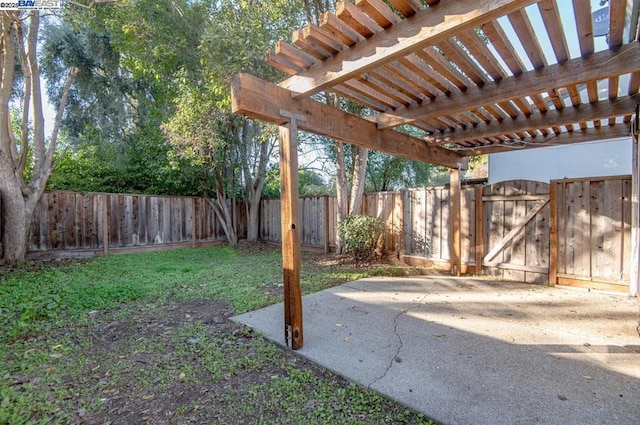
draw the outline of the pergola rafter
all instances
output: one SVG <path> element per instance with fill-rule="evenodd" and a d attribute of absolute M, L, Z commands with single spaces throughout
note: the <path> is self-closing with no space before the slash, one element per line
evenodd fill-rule
<path fill-rule="evenodd" d="M 393 9 L 381 1 L 359 0 L 354 3 L 338 1 L 335 13 L 324 13 L 319 27 L 309 26 L 293 34 L 294 47 L 281 41 L 267 56 L 268 63 L 292 75 L 278 85 L 290 91 L 293 100 L 305 99 L 322 90 L 328 90 L 368 108 L 374 113 L 367 117 L 382 131 L 409 124 L 429 134 L 425 141 L 467 155 L 475 155 L 488 145 L 495 149 L 494 140 L 504 140 L 501 150 L 517 149 L 512 142 L 548 131 L 539 122 L 562 116 L 561 124 L 553 123 L 549 126 L 557 136 L 576 126 L 582 131 L 605 124 L 614 124 L 619 117 L 629 123 L 640 80 L 640 44 L 635 38 L 640 0 L 611 0 L 610 34 L 606 50 L 596 51 L 590 17 L 590 0 L 573 0 L 571 5 L 553 0 L 500 0 L 422 2 L 422 8 L 404 2 Z M 567 6 L 577 11 L 571 15 L 579 30 L 572 37 L 562 23 L 566 18 Z M 630 95 L 630 102 L 618 105 L 614 112 L 604 102 L 617 99 L 619 93 Z M 544 33 L 551 42 L 552 51 L 543 51 L 542 41 Z M 571 58 L 569 53 L 572 42 L 581 55 Z M 598 105 L 604 116 L 595 115 L 588 105 Z M 528 9 L 537 9 L 539 16 L 534 29 L 534 14 Z M 570 113 L 560 113 L 569 106 L 574 106 Z M 432 162 L 442 165 L 437 155 Z M 575 134 L 568 139 L 578 140 Z"/>
<path fill-rule="evenodd" d="M 348 80 L 356 76 L 408 55 L 416 51 L 452 37 L 459 32 L 470 29 L 536 2 L 538 0 L 457 0 L 442 2 L 433 7 L 424 9 L 384 30 L 325 60 L 321 66 L 314 67 L 297 74 L 282 82 L 280 86 L 293 92 L 293 97 L 298 98 L 306 97 Z M 345 0 L 338 2 L 338 8 L 346 3 Z"/>

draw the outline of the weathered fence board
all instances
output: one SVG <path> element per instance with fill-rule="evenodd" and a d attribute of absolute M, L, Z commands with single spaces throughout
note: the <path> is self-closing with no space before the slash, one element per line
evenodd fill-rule
<path fill-rule="evenodd" d="M 202 198 L 91 193 L 85 194 L 59 191 L 45 193 L 36 207 L 29 240 L 28 251 L 89 250 L 98 250 L 104 248 L 106 229 L 108 249 L 140 246 L 180 244 L 224 240 L 224 235 L 212 208 L 206 200 Z M 246 227 L 246 214 L 242 205 L 238 203 L 236 215 L 239 225 Z M 239 227 L 243 236 L 247 231 Z"/>
<path fill-rule="evenodd" d="M 305 246 L 323 248 L 325 247 L 325 237 L 328 237 L 327 246 L 335 246 L 336 235 L 335 228 L 335 218 L 337 214 L 335 207 L 335 201 L 330 197 L 310 197 L 300 198 L 299 204 L 301 213 L 301 244 Z M 263 199 L 261 203 L 259 234 L 260 239 L 269 242 L 281 242 L 280 206 L 280 200 L 276 199 Z"/>
<path fill-rule="evenodd" d="M 404 253 L 408 255 L 422 256 L 432 260 L 446 262 L 450 260 L 449 245 L 449 221 L 450 217 L 449 204 L 449 193 L 448 188 L 441 187 L 437 188 L 415 189 L 409 191 L 405 207 L 407 211 L 404 226 Z M 461 191 L 461 210 L 462 210 L 460 227 L 461 231 L 461 257 L 463 262 L 470 262 L 475 255 L 475 223 L 473 214 L 475 210 L 473 189 L 466 188 Z"/>
<path fill-rule="evenodd" d="M 402 225 L 403 215 L 402 209 L 403 197 L 402 193 L 398 192 L 381 192 L 379 193 L 365 194 L 362 206 L 362 214 L 369 215 L 382 219 L 387 225 L 387 230 L 384 236 L 384 247 L 389 251 L 395 251 L 399 248 L 400 236 L 403 231 Z"/>
<path fill-rule="evenodd" d="M 629 282 L 631 223 L 631 179 L 625 176 L 581 179 L 559 180 L 552 182 L 557 188 L 557 243 L 558 247 L 557 266 L 557 284 L 581 285 L 587 282 L 595 282 L 599 288 L 607 285 L 627 287 Z"/>

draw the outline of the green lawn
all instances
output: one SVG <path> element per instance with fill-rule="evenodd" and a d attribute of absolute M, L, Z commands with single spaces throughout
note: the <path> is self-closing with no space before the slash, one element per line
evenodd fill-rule
<path fill-rule="evenodd" d="M 281 254 L 275 249 L 241 249 L 222 245 L 213 247 L 102 257 L 61 267 L 43 267 L 36 270 L 4 272 L 0 279 L 0 424 L 45 423 L 410 423 L 430 423 L 426 419 L 374 393 L 350 383 L 277 347 L 249 330 L 227 320 L 229 316 L 259 308 L 281 300 Z M 395 274 L 398 270 L 387 267 L 358 268 L 333 261 L 332 257 L 304 254 L 302 292 L 313 292 L 346 281 L 370 275 Z"/>

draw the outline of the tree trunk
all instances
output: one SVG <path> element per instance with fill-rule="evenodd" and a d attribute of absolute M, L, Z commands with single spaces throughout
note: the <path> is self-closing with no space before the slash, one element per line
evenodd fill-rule
<path fill-rule="evenodd" d="M 4 12 L 1 19 L 2 27 L 0 61 L 1 79 L 0 102 L 0 183 L 0 192 L 4 209 L 2 228 L 3 256 L 5 263 L 14 264 L 25 259 L 29 234 L 33 213 L 51 175 L 53 167 L 53 156 L 65 106 L 69 91 L 78 71 L 74 69 L 69 70 L 56 116 L 53 131 L 48 141 L 46 140 L 40 74 L 37 51 L 40 18 L 39 11 L 33 10 L 25 14 L 21 12 Z M 19 56 L 24 80 L 24 97 L 22 101 L 22 120 L 20 142 L 16 142 L 11 123 L 10 104 L 13 93 L 15 58 Z M 24 172 L 28 153 L 32 154 L 31 171 L 27 182 Z M 23 25 L 27 20 L 28 15 L 28 33 L 25 40 Z M 33 111 L 33 119 L 29 120 L 29 111 Z M 31 131 L 26 123 L 32 122 Z"/>
<path fill-rule="evenodd" d="M 247 233 L 247 241 L 251 242 L 255 242 L 258 240 L 259 226 L 259 215 L 262 191 L 263 189 L 266 172 L 258 173 L 260 174 L 254 178 L 258 179 L 253 187 L 253 192 L 251 197 L 248 201 Z"/>
<path fill-rule="evenodd" d="M 344 144 L 341 142 L 335 141 L 336 157 L 336 191 L 337 213 L 337 221 L 340 222 L 348 215 L 348 199 L 347 177 L 345 161 Z"/>
<path fill-rule="evenodd" d="M 15 179 L 7 178 L 3 172 L 0 177 L 3 183 L 0 187 L 0 193 L 2 197 L 3 221 L 2 226 L 3 232 L 2 239 L 4 250 L 4 260 L 7 264 L 12 265 L 24 260 L 26 255 L 27 240 L 31 219 L 32 212 L 27 211 L 25 200 L 22 194 L 21 188 L 16 184 Z"/>
<path fill-rule="evenodd" d="M 361 213 L 364 190 L 367 166 L 368 154 L 368 148 L 358 147 L 355 150 L 353 171 L 352 178 L 351 192 L 349 210 L 349 214 L 359 214 Z"/>
<path fill-rule="evenodd" d="M 221 202 L 221 200 L 217 199 L 216 200 L 208 199 L 209 203 L 211 204 L 218 219 L 223 229 L 226 238 L 228 243 L 233 246 L 237 245 L 238 241 L 236 230 L 233 226 L 231 213 L 230 213 L 228 204 L 226 203 L 226 199 Z"/>
<path fill-rule="evenodd" d="M 234 246 L 237 245 L 238 241 L 237 233 L 234 224 L 233 217 L 228 200 L 224 192 L 223 178 L 220 173 L 216 173 L 217 186 L 216 189 L 216 199 L 214 200 L 207 198 L 214 209 L 214 211 L 219 220 L 224 232 L 228 243 Z"/>
<path fill-rule="evenodd" d="M 259 222 L 260 200 L 256 203 L 250 203 L 248 207 L 247 228 L 247 241 L 251 242 L 255 242 L 258 240 L 259 226 Z"/>
<path fill-rule="evenodd" d="M 245 120 L 243 131 L 243 145 L 245 149 L 245 157 L 243 166 L 244 170 L 245 189 L 248 214 L 247 219 L 247 241 L 254 242 L 258 241 L 259 225 L 259 212 L 262 192 L 266 175 L 266 171 L 270 155 L 275 144 L 273 140 L 261 141 L 256 139 L 256 135 L 261 132 L 261 124 L 249 120 Z M 249 151 L 256 148 L 256 143 L 259 143 L 258 159 L 258 166 L 252 172 L 249 166 Z"/>

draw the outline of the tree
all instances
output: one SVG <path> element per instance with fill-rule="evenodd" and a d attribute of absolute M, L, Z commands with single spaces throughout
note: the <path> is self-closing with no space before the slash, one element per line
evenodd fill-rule
<path fill-rule="evenodd" d="M 236 196 L 242 197 L 247 204 L 248 214 L 247 240 L 257 241 L 259 206 L 269 159 L 276 142 L 275 127 L 231 115 L 229 81 L 231 76 L 239 72 L 248 72 L 270 81 L 277 81 L 283 74 L 264 63 L 264 51 L 298 25 L 304 15 L 303 2 L 279 0 L 268 2 L 259 2 L 244 0 L 223 0 L 212 5 L 210 12 L 211 16 L 198 49 L 201 56 L 202 69 L 200 75 L 182 80 L 181 93 L 175 101 L 176 114 L 168 120 L 164 128 L 181 155 L 206 168 L 211 179 L 213 196 L 212 203 L 230 243 L 235 243 L 237 239 L 231 206 Z"/>
<path fill-rule="evenodd" d="M 326 149 L 329 156 L 334 158 L 336 167 L 336 185 L 337 221 L 339 222 L 349 215 L 358 214 L 361 208 L 364 191 L 369 149 L 363 147 L 342 143 L 344 142 L 326 140 Z M 367 109 L 350 101 L 328 93 L 325 100 L 334 107 L 340 108 L 357 115 L 363 116 L 369 113 Z"/>
<path fill-rule="evenodd" d="M 172 147 L 160 126 L 173 112 L 173 101 L 178 91 L 180 80 L 200 73 L 199 49 L 190 47 L 200 43 L 207 15 L 204 5 L 198 2 L 159 0 L 123 0 L 107 7 L 95 7 L 89 10 L 79 8 L 65 14 L 64 23 L 45 27 L 42 66 L 47 77 L 50 97 L 56 99 L 61 89 L 57 81 L 70 64 L 79 69 L 78 77 L 70 92 L 63 124 L 68 155 L 59 155 L 61 161 L 49 188 L 164 194 L 202 194 L 195 179 L 199 172 L 172 153 Z M 85 174 L 86 180 L 78 180 L 77 174 Z"/>
<path fill-rule="evenodd" d="M 427 163 L 401 158 L 382 152 L 371 150 L 369 153 L 369 158 L 367 172 L 366 190 L 370 192 L 381 192 L 385 191 L 424 186 L 432 183 L 434 178 L 438 176 L 439 167 Z"/>
<path fill-rule="evenodd" d="M 314 171 L 306 169 L 299 169 L 298 178 L 299 176 L 299 196 L 304 197 L 312 197 L 329 195 L 332 191 L 327 185 L 322 176 Z M 268 170 L 265 181 L 262 197 L 269 199 L 276 199 L 280 197 L 280 188 L 281 184 L 279 167 L 273 167 Z"/>
<path fill-rule="evenodd" d="M 70 89 L 78 73 L 78 69 L 73 67 L 67 69 L 58 103 L 58 107 L 52 132 L 48 140 L 45 136 L 45 122 L 41 84 L 41 73 L 37 50 L 41 19 L 39 10 L 24 11 L 4 10 L 1 15 L 0 62 L 1 79 L 0 98 L 0 190 L 4 210 L 2 228 L 3 258 L 6 263 L 13 264 L 25 258 L 28 236 L 34 209 L 44 190 L 53 170 L 53 159 L 65 106 Z M 15 135 L 11 111 L 16 104 L 20 104 L 20 127 Z M 22 83 L 22 92 L 17 88 Z"/>
<path fill-rule="evenodd" d="M 203 185 L 203 195 L 207 196 L 224 230 L 227 240 L 231 244 L 236 244 L 238 239 L 234 216 L 235 197 L 243 194 L 248 206 L 248 217 L 247 240 L 257 241 L 259 205 L 269 157 L 275 144 L 275 133 L 264 132 L 260 123 L 229 114 L 221 110 L 216 100 L 211 97 L 209 91 L 193 87 L 179 98 L 179 109 L 164 127 L 178 152 L 195 166 L 205 170 L 203 177 L 209 184 Z"/>

